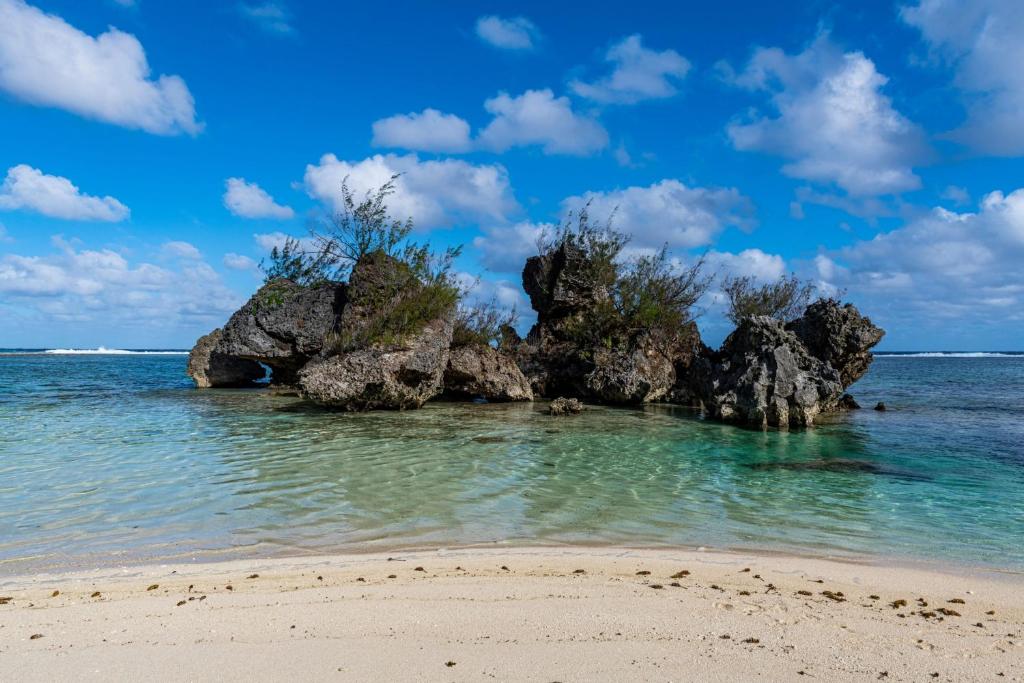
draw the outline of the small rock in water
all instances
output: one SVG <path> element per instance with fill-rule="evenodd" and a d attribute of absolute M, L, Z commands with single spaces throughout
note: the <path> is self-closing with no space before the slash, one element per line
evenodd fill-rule
<path fill-rule="evenodd" d="M 548 413 L 553 416 L 579 414 L 583 409 L 583 405 L 577 398 L 568 398 L 560 397 L 551 401 L 549 406 Z"/>
<path fill-rule="evenodd" d="M 852 395 L 845 393 L 838 399 L 838 408 L 845 410 L 856 410 L 862 408 Z"/>
<path fill-rule="evenodd" d="M 887 410 L 887 405 L 883 402 L 878 402 L 874 408 L 874 410 L 881 412 L 883 412 Z"/>

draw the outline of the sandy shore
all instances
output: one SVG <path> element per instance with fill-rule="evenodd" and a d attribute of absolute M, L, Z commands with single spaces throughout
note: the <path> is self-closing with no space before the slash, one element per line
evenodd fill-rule
<path fill-rule="evenodd" d="M 214 564 L 146 567 L 0 579 L 0 680 L 485 680 L 581 681 L 598 680 L 984 680 L 1024 680 L 1024 576 L 877 566 L 778 556 L 667 550 L 602 549 L 481 549 L 232 562 Z"/>

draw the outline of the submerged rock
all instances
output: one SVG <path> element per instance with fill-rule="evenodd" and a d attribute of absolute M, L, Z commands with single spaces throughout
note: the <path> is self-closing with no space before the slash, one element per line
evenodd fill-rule
<path fill-rule="evenodd" d="M 755 316 L 743 320 L 739 326 L 725 341 L 720 350 L 703 357 L 694 365 L 695 385 L 707 412 L 712 418 L 760 427 L 811 426 L 818 414 L 836 409 L 843 390 L 839 372 L 828 364 L 810 355 L 799 339 L 780 322 L 767 316 Z"/>
<path fill-rule="evenodd" d="M 882 412 L 887 411 L 887 407 L 885 403 L 883 402 L 879 402 L 875 405 L 874 410 L 877 411 Z"/>
<path fill-rule="evenodd" d="M 306 287 L 284 279 L 276 279 L 264 285 L 229 320 L 216 347 L 218 354 L 257 361 L 265 364 L 272 368 L 272 381 L 276 384 L 294 384 L 299 370 L 311 359 L 320 354 L 335 328 L 346 301 L 346 287 L 343 283 L 327 282 Z"/>
<path fill-rule="evenodd" d="M 528 401 L 533 399 L 533 393 L 529 383 L 516 363 L 513 357 L 489 346 L 469 345 L 451 349 L 447 367 L 443 374 L 444 391 L 448 396 L 475 398 L 483 398 L 489 401 Z"/>
<path fill-rule="evenodd" d="M 299 384 L 303 397 L 325 406 L 348 411 L 419 408 L 428 400 L 441 393 L 452 333 L 452 322 L 449 318 L 436 320 L 425 326 L 422 331 L 399 345 L 384 346 L 377 345 L 311 362 L 299 372 Z"/>
<path fill-rule="evenodd" d="M 553 416 L 568 415 L 572 415 L 581 413 L 583 409 L 583 405 L 577 398 L 570 398 L 560 397 L 551 401 L 548 409 L 548 413 Z"/>
<path fill-rule="evenodd" d="M 838 402 L 838 408 L 842 410 L 857 410 L 861 408 L 860 404 L 855 399 L 852 395 L 845 393 L 840 398 Z"/>
<path fill-rule="evenodd" d="M 192 378 L 198 388 L 225 387 L 248 387 L 263 379 L 266 373 L 264 367 L 257 362 L 228 355 L 216 351 L 216 347 L 222 336 L 222 330 L 218 328 L 198 340 L 188 356 L 187 375 Z"/>

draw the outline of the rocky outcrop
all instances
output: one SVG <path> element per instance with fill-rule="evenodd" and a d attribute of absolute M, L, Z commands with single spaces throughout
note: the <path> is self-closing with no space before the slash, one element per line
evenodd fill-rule
<path fill-rule="evenodd" d="M 528 382 L 513 357 L 489 346 L 468 345 L 451 349 L 443 380 L 445 394 L 452 397 L 463 398 L 482 398 L 488 401 L 532 401 L 533 393 Z"/>
<path fill-rule="evenodd" d="M 444 372 L 447 365 L 452 332 L 452 322 L 450 318 L 436 320 L 425 326 L 421 332 L 398 345 L 390 346 L 377 345 L 311 362 L 299 372 L 298 381 L 302 396 L 324 406 L 350 411 L 417 408 L 442 391 Z"/>
<path fill-rule="evenodd" d="M 272 381 L 276 384 L 295 384 L 299 369 L 321 353 L 329 336 L 336 328 L 337 322 L 346 302 L 346 286 L 342 283 L 328 282 L 306 286 L 301 286 L 289 280 L 277 279 L 265 284 L 228 320 L 215 350 L 222 355 L 261 362 L 272 368 Z"/>
<path fill-rule="evenodd" d="M 581 413 L 583 409 L 583 405 L 577 398 L 572 398 L 558 397 L 551 401 L 548 408 L 548 413 L 553 416 L 569 415 L 573 415 Z"/>
<path fill-rule="evenodd" d="M 766 316 L 756 316 L 743 320 L 739 326 L 725 341 L 720 349 L 699 358 L 693 365 L 693 383 L 708 415 L 715 419 L 759 427 L 811 426 L 819 414 L 836 410 L 844 389 L 839 372 L 829 364 L 811 355 L 800 339 L 781 322 Z"/>
<path fill-rule="evenodd" d="M 580 249 L 567 241 L 548 253 L 528 259 L 522 275 L 524 287 L 537 314 L 537 322 L 526 338 L 516 346 L 514 353 L 535 394 L 547 397 L 574 396 L 601 403 L 632 404 L 670 400 L 677 383 L 677 368 L 688 366 L 695 343 L 699 346 L 699 335 L 694 324 L 666 339 L 647 333 L 636 334 L 626 343 L 611 346 L 603 340 L 586 341 L 589 335 L 580 333 L 588 324 L 588 313 L 608 302 L 610 293 L 597 284 L 601 279 Z"/>
<path fill-rule="evenodd" d="M 851 385 L 865 374 L 873 358 L 870 350 L 884 337 L 884 331 L 872 324 L 871 320 L 863 315 L 851 304 L 842 305 L 834 299 L 821 299 L 808 306 L 803 316 L 787 325 L 813 356 L 830 365 L 838 371 L 844 387 Z"/>
<path fill-rule="evenodd" d="M 383 253 L 376 253 L 363 258 L 355 265 L 349 280 L 347 304 L 338 322 L 333 344 L 321 357 L 302 368 L 298 375 L 298 384 L 303 397 L 325 406 L 347 411 L 417 408 L 441 392 L 453 333 L 454 306 L 441 306 L 433 318 L 414 326 L 411 321 L 420 316 L 426 317 L 424 307 L 433 303 L 424 299 L 424 286 L 405 264 Z"/>
<path fill-rule="evenodd" d="M 192 378 L 198 388 L 227 387 L 247 387 L 252 386 L 265 377 L 265 368 L 257 362 L 228 355 L 215 351 L 222 336 L 222 330 L 218 329 L 200 338 L 189 354 L 187 369 L 187 375 Z"/>

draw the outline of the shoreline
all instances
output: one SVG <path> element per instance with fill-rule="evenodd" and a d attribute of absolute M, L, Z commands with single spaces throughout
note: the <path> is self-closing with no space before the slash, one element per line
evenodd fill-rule
<path fill-rule="evenodd" d="M 667 553 L 693 554 L 699 556 L 737 556 L 819 561 L 845 565 L 913 570 L 953 576 L 973 575 L 1024 581 L 1024 567 L 1019 567 L 900 555 L 837 553 L 802 551 L 798 549 L 748 546 L 698 546 L 694 545 L 561 542 L 522 542 L 512 540 L 472 542 L 461 544 L 395 544 L 382 547 L 368 544 L 356 544 L 340 547 L 309 548 L 279 545 L 271 552 L 238 552 L 258 546 L 240 546 L 233 548 L 206 548 L 163 556 L 127 555 L 121 560 L 98 564 L 91 561 L 101 554 L 80 556 L 50 563 L 17 567 L 19 563 L 29 562 L 31 558 L 12 558 L 0 561 L 0 587 L 20 584 L 21 580 L 36 576 L 71 577 L 114 572 L 148 571 L 167 567 L 176 568 L 244 564 L 310 563 L 348 558 L 368 558 L 414 554 L 418 555 L 464 553 L 499 553 L 513 555 L 521 552 L 560 555 L 634 552 L 644 554 Z M 13 565 L 16 571 L 5 571 Z"/>
<path fill-rule="evenodd" d="M 127 678 L 253 680 L 291 676 L 304 680 L 383 678 L 449 680 L 586 680 L 591 678 L 745 680 L 759 675 L 771 679 L 813 677 L 834 680 L 984 680 L 1024 680 L 1024 576 L 1017 573 L 989 573 L 961 568 L 955 572 L 764 553 L 611 547 L 537 546 L 378 552 L 112 568 L 0 578 L 0 625 L 0 660 L 14 680 Z"/>

